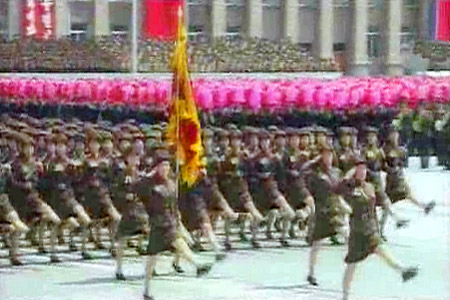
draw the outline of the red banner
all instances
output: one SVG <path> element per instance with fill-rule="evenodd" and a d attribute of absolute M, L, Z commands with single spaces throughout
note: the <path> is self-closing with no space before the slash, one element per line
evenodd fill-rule
<path fill-rule="evenodd" d="M 184 8 L 184 0 L 144 0 L 144 4 L 145 14 L 143 28 L 145 37 L 149 38 L 167 40 L 175 40 L 177 35 L 178 9 L 180 7 Z"/>
<path fill-rule="evenodd" d="M 23 15 L 22 34 L 27 37 L 33 37 L 46 40 L 54 37 L 55 29 L 55 4 L 54 0 L 23 0 Z"/>
<path fill-rule="evenodd" d="M 450 1 L 448 0 L 442 0 L 439 2 L 438 11 L 438 22 L 437 35 L 437 39 L 441 41 L 450 41 Z"/>

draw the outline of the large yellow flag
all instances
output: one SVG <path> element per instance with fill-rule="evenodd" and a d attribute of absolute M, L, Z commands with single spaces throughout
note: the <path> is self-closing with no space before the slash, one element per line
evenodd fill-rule
<path fill-rule="evenodd" d="M 180 164 L 180 173 L 181 181 L 191 187 L 197 180 L 200 174 L 201 160 L 203 153 L 203 149 L 201 139 L 201 128 L 188 71 L 187 50 L 187 34 L 181 7 L 179 13 L 177 40 L 171 62 L 171 66 L 173 73 L 172 96 L 172 106 L 171 113 L 167 130 L 167 140 L 170 147 L 176 151 L 176 157 Z"/>

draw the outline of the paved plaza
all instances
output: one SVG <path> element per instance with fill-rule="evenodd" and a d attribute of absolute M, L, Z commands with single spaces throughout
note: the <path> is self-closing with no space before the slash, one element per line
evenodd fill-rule
<path fill-rule="evenodd" d="M 229 253 L 225 260 L 216 264 L 209 275 L 201 279 L 196 279 L 194 269 L 186 264 L 181 264 L 186 271 L 183 275 L 176 275 L 171 267 L 172 255 L 163 255 L 156 269 L 158 274 L 152 286 L 156 300 L 252 300 L 267 299 L 328 300 L 341 298 L 341 284 L 344 267 L 343 259 L 346 253 L 346 247 L 333 247 L 326 245 L 319 255 L 317 274 L 320 286 L 312 289 L 306 282 L 309 249 L 302 238 L 291 242 L 292 247 L 284 249 L 275 241 L 262 241 L 262 250 L 252 250 L 250 246 L 236 241 L 237 249 Z M 417 160 L 413 160 L 407 173 L 415 193 L 423 201 L 435 200 L 438 204 L 435 210 L 428 217 L 408 203 L 395 204 L 395 209 L 400 215 L 411 219 L 410 227 L 396 231 L 392 223 L 387 224 L 388 247 L 398 259 L 408 265 L 417 265 L 421 268 L 418 277 L 403 285 L 400 277 L 375 256 L 371 256 L 358 268 L 353 287 L 351 300 L 389 300 L 393 299 L 416 300 L 450 300 L 450 173 L 436 167 L 423 171 L 417 169 Z M 82 261 L 79 253 L 68 253 L 61 247 L 61 257 L 64 263 L 48 265 L 48 256 L 36 254 L 36 249 L 23 249 L 26 266 L 12 268 L 8 266 L 7 250 L 0 250 L 0 300 L 51 300 L 55 299 L 74 300 L 104 299 L 113 300 L 141 299 L 143 288 L 144 258 L 139 256 L 131 249 L 126 252 L 124 271 L 128 278 L 127 282 L 117 282 L 114 277 L 114 262 L 105 251 L 94 252 L 99 258 L 92 261 Z M 205 252 L 197 254 L 200 261 L 213 261 L 213 253 Z"/>

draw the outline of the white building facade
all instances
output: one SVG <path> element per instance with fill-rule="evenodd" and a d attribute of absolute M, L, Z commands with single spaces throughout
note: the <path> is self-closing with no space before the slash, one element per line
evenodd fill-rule
<path fill-rule="evenodd" d="M 355 73 L 365 74 L 364 65 L 373 57 L 386 56 L 387 73 L 396 74 L 402 48 L 412 47 L 414 40 L 425 37 L 427 30 L 427 20 L 426 16 L 431 0 L 186 0 L 190 36 L 192 40 L 209 41 L 222 37 L 235 38 L 257 37 L 276 41 L 287 38 L 311 50 L 320 59 L 329 59 L 337 52 L 348 50 L 350 59 L 349 64 L 355 68 Z M 130 37 L 131 19 L 131 0 L 55 0 L 55 24 L 57 37 L 69 36 L 76 40 L 109 35 Z M 7 39 L 11 39 L 20 34 L 22 16 L 20 6 L 22 0 L 0 0 L 0 34 Z"/>

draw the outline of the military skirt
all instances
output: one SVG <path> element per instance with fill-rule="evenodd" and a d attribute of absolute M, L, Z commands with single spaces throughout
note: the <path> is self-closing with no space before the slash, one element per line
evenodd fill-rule
<path fill-rule="evenodd" d="M 326 209 L 320 211 L 316 211 L 311 226 L 309 226 L 309 230 L 307 238 L 307 242 L 310 244 L 315 241 L 319 241 L 325 238 L 331 237 L 337 233 L 335 227 L 333 219 L 334 215 L 331 212 L 331 210 L 324 210 Z"/>
<path fill-rule="evenodd" d="M 288 202 L 295 210 L 304 208 L 306 206 L 305 201 L 307 195 L 303 192 L 300 181 L 300 179 L 296 177 L 290 177 L 289 179 L 290 185 L 287 185 L 285 194 Z"/>
<path fill-rule="evenodd" d="M 247 182 L 242 177 L 236 176 L 225 176 L 218 181 L 220 191 L 222 192 L 225 198 L 230 206 L 234 211 L 242 213 L 243 212 L 247 212 L 246 207 L 246 203 L 251 200 L 251 196 L 250 196 Z"/>
<path fill-rule="evenodd" d="M 206 203 L 201 193 L 193 192 L 187 192 L 189 193 L 182 194 L 179 201 L 179 208 L 181 215 L 183 223 L 189 231 L 198 230 L 202 228 L 202 224 L 209 221 L 209 217 Z"/>
<path fill-rule="evenodd" d="M 276 181 L 271 177 L 263 179 L 255 180 L 250 183 L 250 189 L 251 195 L 258 209 L 263 212 L 267 212 L 268 210 L 280 208 L 280 203 L 278 203 L 279 196 L 282 195 L 279 189 Z"/>
<path fill-rule="evenodd" d="M 356 263 L 361 261 L 368 257 L 371 253 L 372 255 L 376 249 L 382 242 L 380 237 L 375 233 L 366 233 L 361 231 L 353 230 L 350 233 L 348 245 L 348 252 L 345 258 L 345 263 Z"/>
<path fill-rule="evenodd" d="M 168 211 L 163 214 L 158 216 L 153 216 L 149 219 L 151 220 L 150 226 L 151 226 L 148 245 L 147 250 L 147 255 L 155 255 L 162 252 L 167 251 L 174 251 L 173 244 L 176 238 L 177 225 L 176 216 Z"/>
<path fill-rule="evenodd" d="M 408 184 L 404 175 L 398 172 L 393 173 L 388 173 L 386 179 L 386 193 L 393 203 L 403 200 L 407 198 L 411 197 L 411 192 Z"/>

